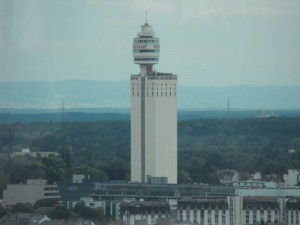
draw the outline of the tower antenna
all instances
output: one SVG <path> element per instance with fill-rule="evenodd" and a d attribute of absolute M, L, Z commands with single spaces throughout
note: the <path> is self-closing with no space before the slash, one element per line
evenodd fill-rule
<path fill-rule="evenodd" d="M 146 10 L 145 12 L 145 23 L 147 23 L 147 16 L 148 12 Z"/>

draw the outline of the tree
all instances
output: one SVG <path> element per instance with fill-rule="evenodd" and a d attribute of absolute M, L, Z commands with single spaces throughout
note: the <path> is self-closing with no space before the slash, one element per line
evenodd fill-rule
<path fill-rule="evenodd" d="M 36 201 L 34 205 L 34 207 L 35 209 L 41 207 L 52 207 L 58 204 L 58 201 L 56 199 L 52 199 L 46 198 L 48 199 L 41 199 Z"/>
<path fill-rule="evenodd" d="M 10 175 L 10 179 L 11 183 L 16 184 L 22 183 L 26 183 L 27 180 L 32 178 L 36 178 L 35 175 L 39 169 L 40 168 L 36 165 L 26 165 L 19 167 L 12 171 Z M 44 174 L 39 174 L 42 176 L 44 176 Z M 40 178 L 45 178 L 43 177 L 37 177 Z"/>
<path fill-rule="evenodd" d="M 220 154 L 221 153 L 215 152 L 208 154 L 208 156 L 207 161 L 212 165 L 220 169 L 225 168 L 226 168 L 226 162 L 225 164 L 224 160 Z"/>
<path fill-rule="evenodd" d="M 80 215 L 82 218 L 87 219 L 92 219 L 101 220 L 103 218 L 103 214 L 102 211 L 85 206 L 83 202 L 78 202 L 73 209 L 73 211 Z"/>
<path fill-rule="evenodd" d="M 68 169 L 72 168 L 71 167 L 71 159 L 70 150 L 65 148 L 60 150 L 60 155 L 63 160 L 65 163 Z"/>
<path fill-rule="evenodd" d="M 178 183 L 185 184 L 190 183 L 192 182 L 192 178 L 190 176 L 189 172 L 185 171 L 187 170 L 182 169 L 178 171 Z"/>
<path fill-rule="evenodd" d="M 103 182 L 108 181 L 108 175 L 103 170 L 99 169 L 96 169 L 92 168 L 88 170 L 88 173 L 91 177 L 93 179 L 96 181 L 101 181 Z"/>
<path fill-rule="evenodd" d="M 48 183 L 52 184 L 53 183 L 59 181 L 63 175 L 66 175 L 66 165 L 63 160 L 59 157 L 52 155 L 48 156 L 41 159 L 41 164 L 40 166 L 44 169 Z"/>
<path fill-rule="evenodd" d="M 219 184 L 219 180 L 216 173 L 212 167 L 207 161 L 204 165 L 193 165 L 193 166 L 190 171 L 190 175 L 193 181 L 195 182 L 211 184 Z"/>
<path fill-rule="evenodd" d="M 63 220 L 68 220 L 71 214 L 71 211 L 64 206 L 60 205 L 58 205 L 47 215 L 50 219 L 55 220 L 60 220 L 65 219 Z"/>
<path fill-rule="evenodd" d="M 10 183 L 9 182 L 9 175 L 4 173 L 0 171 L 0 198 L 2 198 L 3 191 L 6 187 L 6 184 Z"/>
<path fill-rule="evenodd" d="M 16 205 L 12 206 L 12 213 L 29 213 L 33 212 L 33 206 L 29 203 L 17 203 Z"/>
<path fill-rule="evenodd" d="M 114 158 L 108 162 L 104 169 L 105 171 L 108 175 L 111 181 L 112 180 L 125 180 L 129 171 L 129 169 L 128 162 L 120 158 L 116 157 Z"/>
<path fill-rule="evenodd" d="M 7 214 L 7 212 L 5 208 L 3 208 L 0 204 L 0 218 L 1 218 Z"/>

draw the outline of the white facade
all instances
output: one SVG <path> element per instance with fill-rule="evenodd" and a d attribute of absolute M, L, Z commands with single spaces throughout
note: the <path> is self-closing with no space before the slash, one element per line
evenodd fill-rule
<path fill-rule="evenodd" d="M 148 177 L 166 177 L 169 183 L 177 183 L 177 100 L 176 96 L 177 88 L 177 76 L 172 74 L 160 73 L 153 72 L 153 64 L 158 63 L 159 51 L 159 42 L 158 38 L 154 37 L 154 33 L 151 26 L 146 23 L 142 28 L 138 38 L 134 38 L 133 51 L 135 63 L 140 65 L 140 75 L 131 75 L 131 182 L 146 182 Z"/>
<path fill-rule="evenodd" d="M 144 202 L 146 203 L 139 202 L 135 202 L 124 206 L 124 210 L 122 216 L 122 222 L 127 225 L 148 224 L 148 225 L 157 224 L 158 220 L 168 218 L 170 218 L 170 210 L 168 204 L 164 203 L 156 202 Z"/>
<path fill-rule="evenodd" d="M 59 156 L 59 153 L 55 152 L 30 152 L 32 151 L 28 148 L 24 149 L 22 149 L 21 152 L 13 152 L 11 155 L 11 157 L 22 156 L 29 156 L 35 158 L 39 157 L 37 156 L 43 157 L 47 157 L 51 155 L 58 156 Z"/>
<path fill-rule="evenodd" d="M 122 214 L 122 221 L 127 225 L 132 225 L 143 224 L 140 222 L 144 221 L 144 224 L 150 224 L 157 223 L 159 218 L 167 218 L 171 221 L 181 224 L 219 225 L 248 225 L 271 224 L 275 225 L 279 224 L 296 225 L 300 225 L 300 192 L 294 197 L 278 195 L 280 196 L 267 196 L 261 195 L 262 193 L 255 194 L 255 192 L 250 192 L 248 193 L 244 193 L 239 196 L 217 196 L 197 197 L 193 198 L 189 197 L 178 200 L 169 200 L 168 208 L 163 202 L 152 204 L 149 202 L 138 202 L 126 205 Z M 294 193 L 288 191 L 283 194 L 285 195 Z"/>
<path fill-rule="evenodd" d="M 84 203 L 85 206 L 90 208 L 97 209 L 101 209 L 101 210 L 105 216 L 106 214 L 106 203 L 105 201 L 95 200 L 94 201 L 93 197 L 82 197 L 81 196 L 80 201 L 70 202 L 69 205 L 71 204 L 72 206 L 72 208 L 76 206 L 76 204 L 81 202 Z"/>
<path fill-rule="evenodd" d="M 272 181 L 258 181 L 252 180 L 249 180 L 245 181 L 237 181 L 232 183 L 232 186 L 236 187 L 240 187 L 257 188 L 277 188 L 277 183 Z"/>
<path fill-rule="evenodd" d="M 292 187 L 296 185 L 300 182 L 300 174 L 299 170 L 288 170 L 288 174 L 284 174 L 283 177 L 285 182 L 284 185 L 286 187 Z"/>

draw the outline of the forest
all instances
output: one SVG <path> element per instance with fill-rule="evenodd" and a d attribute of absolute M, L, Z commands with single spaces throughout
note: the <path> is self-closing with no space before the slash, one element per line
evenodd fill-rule
<path fill-rule="evenodd" d="M 96 181 L 130 180 L 130 120 L 106 120 L 96 122 L 45 122 L 0 124 L 0 188 L 1 194 L 7 183 L 21 183 L 30 178 L 46 178 L 50 184 L 74 173 L 90 174 Z M 279 118 L 251 119 L 215 119 L 183 120 L 178 122 L 178 183 L 199 183 L 218 184 L 216 173 L 217 169 L 234 169 L 241 172 L 250 172 L 261 171 L 263 175 L 273 173 L 279 175 L 286 173 L 289 168 L 300 169 L 300 117 Z M 42 158 L 38 153 L 37 157 L 23 156 L 12 156 L 12 152 L 18 152 L 27 147 L 33 152 L 58 152 L 61 156 L 50 155 Z"/>

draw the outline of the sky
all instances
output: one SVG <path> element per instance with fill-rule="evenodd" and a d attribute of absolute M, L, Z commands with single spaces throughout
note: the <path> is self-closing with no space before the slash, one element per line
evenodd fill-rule
<path fill-rule="evenodd" d="M 119 81 L 128 80 L 130 75 L 139 73 L 139 66 L 133 64 L 132 49 L 132 41 L 140 30 L 140 26 L 145 22 L 145 11 L 148 11 L 148 22 L 153 26 L 156 36 L 160 38 L 161 51 L 160 62 L 154 68 L 159 72 L 171 72 L 178 75 L 179 84 L 199 86 L 263 85 L 300 85 L 300 0 L 156 0 L 31 0 L 0 0 L 0 82 L 31 81 L 76 80 L 98 80 Z"/>

